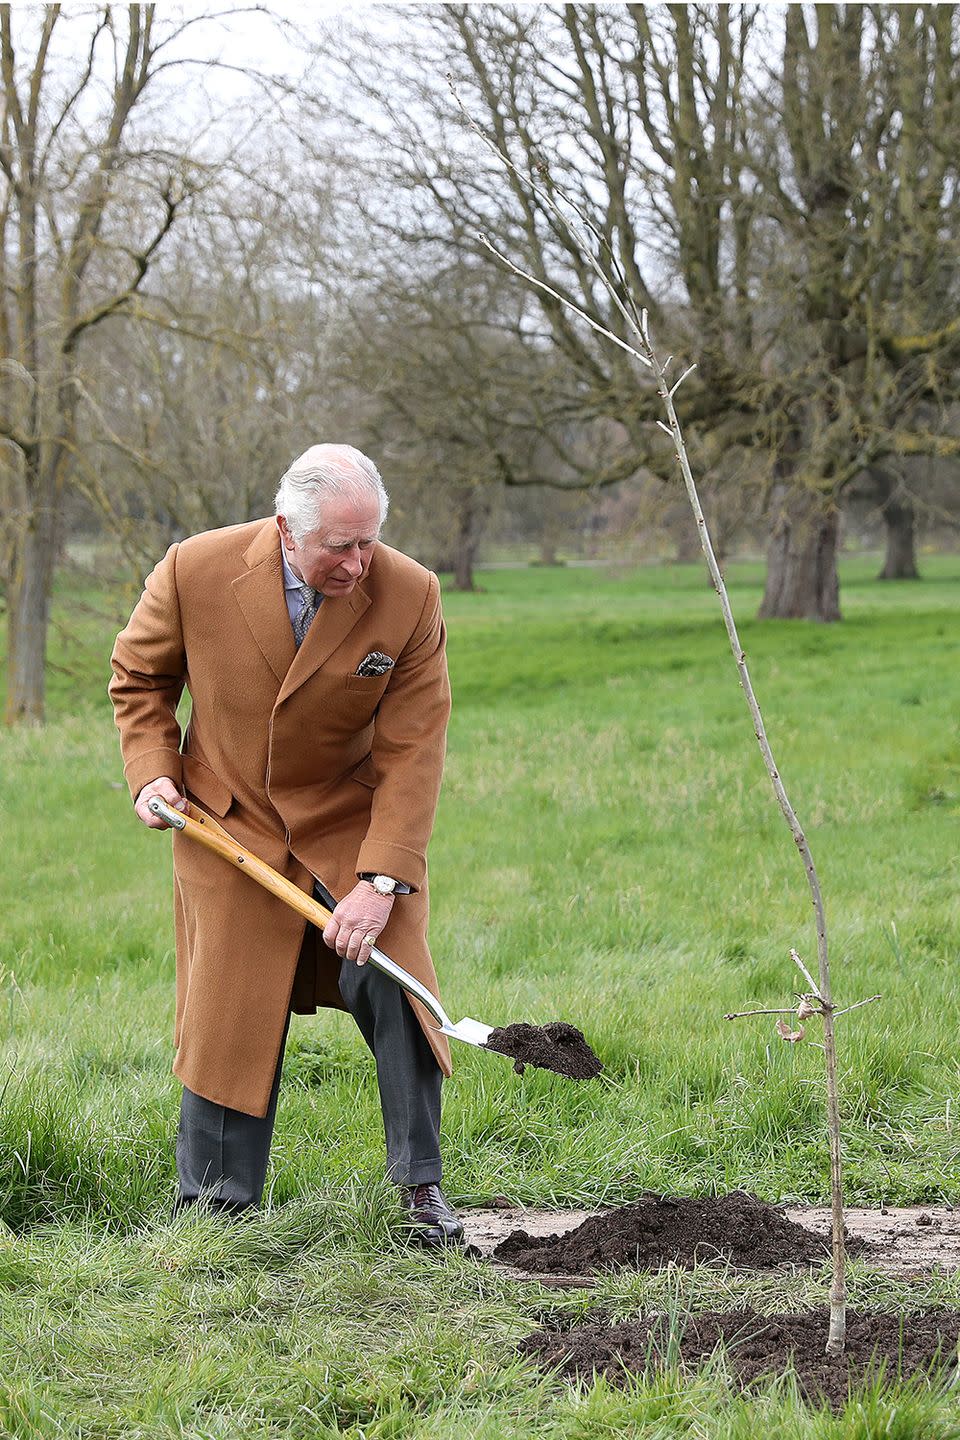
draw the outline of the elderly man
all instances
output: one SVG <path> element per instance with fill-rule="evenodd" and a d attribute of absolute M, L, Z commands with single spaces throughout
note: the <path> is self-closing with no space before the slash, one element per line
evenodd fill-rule
<path fill-rule="evenodd" d="M 177 992 L 174 1070 L 184 1085 L 177 1145 L 181 1205 L 204 1197 L 212 1206 L 234 1214 L 257 1204 L 262 1196 L 290 1013 L 331 1005 L 350 1010 L 375 1058 L 391 1177 L 401 1188 L 412 1236 L 427 1246 L 461 1240 L 463 1227 L 442 1193 L 439 1136 L 441 1074 L 450 1074 L 449 1046 L 426 1012 L 365 960 L 376 942 L 436 993 L 436 979 L 427 945 L 426 853 L 440 786 L 450 701 L 437 577 L 378 539 L 389 501 L 374 463 L 351 446 L 315 445 L 291 465 L 279 484 L 274 517 L 200 534 L 172 546 L 148 578 L 143 595 L 115 644 L 111 692 L 129 786 L 139 819 L 151 828 L 166 828 L 146 807 L 155 794 L 181 809 L 196 804 L 215 814 L 238 841 L 334 910 L 322 935 L 240 872 L 177 832 L 174 838 Z M 175 711 L 185 685 L 193 703 L 183 737 Z"/>

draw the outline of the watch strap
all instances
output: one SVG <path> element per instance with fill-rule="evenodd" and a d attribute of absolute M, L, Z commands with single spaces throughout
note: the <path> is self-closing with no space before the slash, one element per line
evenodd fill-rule
<path fill-rule="evenodd" d="M 393 894 L 408 894 L 412 893 L 412 887 L 404 882 L 397 880 Z M 368 883 L 372 882 L 378 872 L 361 872 L 357 878 Z"/>

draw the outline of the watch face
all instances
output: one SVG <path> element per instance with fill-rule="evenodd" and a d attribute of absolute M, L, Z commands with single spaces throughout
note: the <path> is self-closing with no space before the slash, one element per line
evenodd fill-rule
<path fill-rule="evenodd" d="M 395 891 L 396 881 L 390 877 L 379 875 L 374 878 L 373 883 L 374 888 L 379 894 L 384 895 L 392 894 Z"/>

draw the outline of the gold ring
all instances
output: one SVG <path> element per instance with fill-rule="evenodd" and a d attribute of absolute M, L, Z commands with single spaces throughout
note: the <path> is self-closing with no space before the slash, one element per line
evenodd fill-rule
<path fill-rule="evenodd" d="M 377 937 L 376 935 L 365 935 L 360 943 L 368 945 L 372 948 L 375 944 Z"/>

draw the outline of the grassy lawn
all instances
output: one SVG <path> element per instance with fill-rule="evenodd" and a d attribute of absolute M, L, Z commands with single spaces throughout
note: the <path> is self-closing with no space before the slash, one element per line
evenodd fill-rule
<path fill-rule="evenodd" d="M 108 597 L 67 583 L 59 597 L 51 658 L 51 722 L 43 732 L 0 734 L 0 1436 L 151 1437 L 563 1437 L 941 1437 L 960 1434 L 960 1400 L 882 1388 L 837 1419 L 803 1411 L 789 1385 L 733 1403 L 718 1369 L 700 1378 L 572 1389 L 517 1362 L 512 1347 L 547 1311 L 620 1317 L 665 1307 L 825 1303 L 823 1275 L 748 1279 L 720 1271 L 615 1277 L 570 1294 L 515 1283 L 467 1257 L 435 1261 L 403 1249 L 382 1167 L 382 1136 L 372 1063 L 348 1016 L 296 1019 L 291 1033 L 265 1214 L 232 1228 L 198 1216 L 168 1222 L 179 1087 L 169 1072 L 173 996 L 169 837 L 141 829 L 132 818 L 104 688 L 113 633 L 135 596 Z M 767 1019 L 725 1023 L 724 1011 L 787 1003 L 797 981 L 788 948 L 815 959 L 810 904 L 802 869 L 762 767 L 713 593 L 700 566 L 633 570 L 497 570 L 482 574 L 483 593 L 446 596 L 455 705 L 447 777 L 431 857 L 433 945 L 449 1011 L 493 1023 L 564 1018 L 581 1026 L 607 1066 L 603 1080 L 580 1087 L 459 1046 L 443 1109 L 448 1192 L 465 1205 L 494 1196 L 556 1205 L 627 1202 L 646 1188 L 694 1194 L 745 1186 L 768 1199 L 825 1200 L 828 1180 L 819 1051 L 781 1044 Z M 839 1023 L 850 1203 L 956 1202 L 960 1189 L 957 1020 L 960 946 L 960 558 L 928 558 L 922 583 L 878 585 L 875 559 L 847 561 L 842 572 L 843 624 L 756 623 L 761 567 L 731 566 L 731 595 L 774 752 L 817 861 L 826 900 L 838 1002 L 881 991 L 883 1001 Z M 856 1263 L 849 1288 L 856 1305 L 960 1305 L 960 1280 L 891 1281 Z"/>

